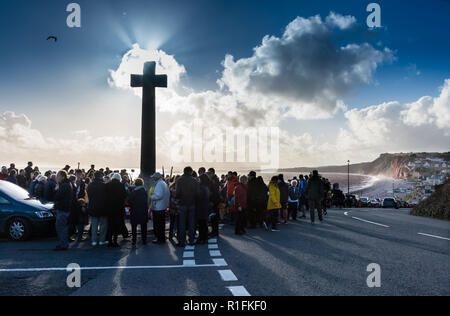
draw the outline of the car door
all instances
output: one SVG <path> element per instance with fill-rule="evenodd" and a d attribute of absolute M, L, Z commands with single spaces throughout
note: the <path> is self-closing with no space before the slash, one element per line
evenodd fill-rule
<path fill-rule="evenodd" d="M 4 196 L 0 195 L 0 232 L 2 232 L 4 230 L 5 226 L 5 222 L 11 212 L 11 202 L 7 199 Z"/>

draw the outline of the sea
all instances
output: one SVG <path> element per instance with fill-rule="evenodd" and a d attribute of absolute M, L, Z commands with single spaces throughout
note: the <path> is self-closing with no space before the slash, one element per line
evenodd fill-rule
<path fill-rule="evenodd" d="M 380 180 L 378 177 L 374 176 L 354 174 L 350 174 L 350 192 L 356 193 L 361 195 L 362 194 L 373 186 L 376 182 Z M 336 183 L 339 184 L 339 189 L 346 193 L 348 186 L 348 177 L 346 173 L 324 173 L 320 176 L 327 178 L 332 185 Z M 133 179 L 137 178 L 139 175 L 139 168 L 111 168 L 111 170 L 119 170 L 126 169 Z M 282 172 L 286 181 L 292 180 L 295 176 L 298 178 L 301 173 L 297 172 Z M 262 177 L 267 184 L 273 176 L 279 174 L 262 172 L 257 175 Z M 41 172 L 45 172 L 47 170 L 57 170 L 61 167 L 44 166 L 40 167 Z M 227 174 L 228 170 L 216 170 L 216 174 L 219 176 L 223 174 Z M 156 171 L 167 174 L 170 174 L 171 170 L 169 168 L 164 170 L 159 169 Z M 239 171 L 239 175 L 247 175 L 249 171 Z M 183 172 L 180 170 L 174 170 L 172 174 L 179 174 Z M 76 169 L 76 166 L 71 167 Z"/>

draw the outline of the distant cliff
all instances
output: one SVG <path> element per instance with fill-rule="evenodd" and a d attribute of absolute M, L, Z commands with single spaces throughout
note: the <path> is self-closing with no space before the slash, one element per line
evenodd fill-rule
<path fill-rule="evenodd" d="M 382 175 L 394 178 L 400 178 L 405 179 L 416 176 L 425 175 L 427 176 L 433 169 L 433 160 L 441 160 L 448 165 L 450 164 L 450 152 L 445 153 L 415 153 L 383 154 L 373 162 L 354 164 L 350 164 L 350 173 L 354 174 L 373 175 Z M 314 169 L 318 169 L 321 173 L 347 173 L 347 165 L 340 166 L 327 166 L 312 168 L 299 168 L 283 169 L 284 172 L 309 172 Z M 422 164 L 414 164 L 419 161 L 427 163 L 429 160 L 430 168 L 422 167 Z"/>

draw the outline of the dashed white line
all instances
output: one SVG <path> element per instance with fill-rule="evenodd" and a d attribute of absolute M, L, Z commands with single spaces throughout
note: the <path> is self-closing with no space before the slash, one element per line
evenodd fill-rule
<path fill-rule="evenodd" d="M 215 266 L 228 266 L 227 262 L 223 259 L 222 258 L 218 259 L 212 259 Z"/>
<path fill-rule="evenodd" d="M 218 257 L 222 256 L 220 251 L 218 250 L 212 250 L 209 252 L 211 257 Z"/>
<path fill-rule="evenodd" d="M 218 272 L 220 275 L 223 281 L 236 281 L 238 280 L 234 273 L 233 274 L 232 270 L 218 270 Z"/>
<path fill-rule="evenodd" d="M 429 234 L 423 233 L 417 233 L 420 235 L 429 237 L 445 240 L 449 240 L 450 242 L 450 238 L 443 237 Z"/>
<path fill-rule="evenodd" d="M 183 258 L 194 258 L 194 251 L 185 251 L 183 254 Z"/>
<path fill-rule="evenodd" d="M 356 217 L 352 217 L 353 219 L 368 223 L 379 226 L 387 228 L 389 228 L 391 227 L 383 224 L 382 224 L 366 220 Z"/>
<path fill-rule="evenodd" d="M 244 286 L 229 286 L 231 287 L 226 287 L 229 289 L 233 296 L 251 296 L 247 290 L 246 290 Z"/>
<path fill-rule="evenodd" d="M 183 266 L 194 266 L 196 265 L 195 260 L 183 260 Z"/>
<path fill-rule="evenodd" d="M 183 249 L 187 251 L 191 251 L 195 250 L 195 246 L 187 246 Z"/>
<path fill-rule="evenodd" d="M 208 242 L 210 244 L 218 243 L 217 242 L 217 238 L 211 238 L 213 239 L 209 239 Z"/>
<path fill-rule="evenodd" d="M 217 244 L 209 244 L 208 247 L 208 249 L 218 249 L 219 248 Z"/>

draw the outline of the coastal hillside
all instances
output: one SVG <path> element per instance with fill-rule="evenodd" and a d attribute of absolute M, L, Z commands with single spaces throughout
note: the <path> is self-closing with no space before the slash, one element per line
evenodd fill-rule
<path fill-rule="evenodd" d="M 450 180 L 448 180 L 443 184 L 436 187 L 436 191 L 427 199 L 418 205 L 411 211 L 411 215 L 429 217 L 446 220 L 450 220 Z"/>
<path fill-rule="evenodd" d="M 421 176 L 428 177 L 434 174 L 450 169 L 450 152 L 445 153 L 410 153 L 388 154 L 383 154 L 378 158 L 372 162 L 353 164 L 350 165 L 350 173 L 366 175 L 382 175 L 398 179 L 405 179 L 416 178 Z M 347 173 L 347 165 L 329 166 L 315 167 L 323 173 Z M 284 169 L 281 171 L 290 172 L 310 172 L 313 168 L 294 168 L 290 169 Z"/>

